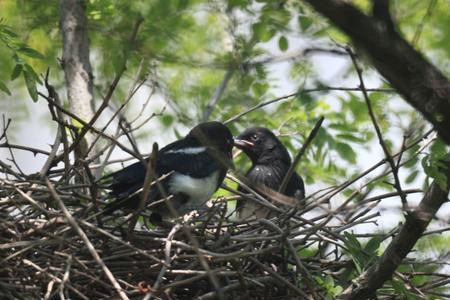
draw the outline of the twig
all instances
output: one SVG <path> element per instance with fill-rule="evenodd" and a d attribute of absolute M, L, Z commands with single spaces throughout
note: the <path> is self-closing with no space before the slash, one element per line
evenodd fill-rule
<path fill-rule="evenodd" d="M 51 278 L 56 282 L 61 284 L 62 280 L 49 272 L 47 272 L 39 266 L 27 259 L 23 259 L 22 263 L 23 262 L 26 265 L 30 266 L 34 268 L 40 272 Z M 75 292 L 78 296 L 82 298 L 83 299 L 88 300 L 90 299 L 73 287 L 72 286 L 68 286 L 69 288 L 70 289 Z"/>
<path fill-rule="evenodd" d="M 72 263 L 72 257 L 70 254 L 67 259 L 66 268 L 62 281 L 60 284 L 59 290 L 59 294 L 61 299 L 65 299 L 64 292 L 65 284 L 68 282 L 69 278 L 70 271 Z"/>
<path fill-rule="evenodd" d="M 109 269 L 105 264 L 92 244 L 87 236 L 67 209 L 65 205 L 57 193 L 49 179 L 45 178 L 46 184 L 51 193 L 53 198 L 58 204 L 60 208 L 66 217 L 69 223 L 77 233 L 86 245 L 88 249 L 92 256 L 101 267 L 108 278 L 116 290 L 122 300 L 127 300 L 129 299 Z"/>
<path fill-rule="evenodd" d="M 143 185 L 143 190 L 140 196 L 138 207 L 133 213 L 133 215 L 129 222 L 128 229 L 128 237 L 130 237 L 133 231 L 138 220 L 139 214 L 144 208 L 148 200 L 150 190 L 152 181 L 154 180 L 157 175 L 155 173 L 156 164 L 158 156 L 158 144 L 154 142 L 152 149 L 152 153 L 146 165 L 146 170 L 145 177 Z"/>
<path fill-rule="evenodd" d="M 0 140 L 4 138 L 9 127 L 11 123 L 11 119 L 9 118 L 8 117 L 8 121 L 7 121 L 5 126 L 4 126 L 2 135 L 0 136 Z M 5 124 L 5 116 L 6 115 L 2 114 L 3 124 Z"/>
<path fill-rule="evenodd" d="M 37 154 L 50 155 L 50 152 L 43 150 L 30 147 L 26 146 L 18 145 L 5 142 L 0 144 L 0 148 L 9 148 L 22 150 L 31 152 L 35 155 Z"/>
<path fill-rule="evenodd" d="M 54 87 L 50 84 L 48 79 L 50 70 L 49 67 L 46 72 L 44 83 L 48 93 L 48 97 L 45 97 L 46 100 L 47 98 L 49 110 L 52 116 L 52 118 L 58 125 L 58 131 L 61 135 L 60 140 L 63 144 L 63 153 L 62 157 L 64 162 L 65 173 L 66 183 L 68 182 L 69 169 L 70 163 L 69 155 L 68 151 L 69 145 L 68 137 L 66 132 L 65 119 L 63 113 L 59 110 L 54 111 L 54 107 L 53 103 L 61 104 L 60 98 Z M 53 163 L 56 157 L 52 157 L 47 160 L 49 164 L 48 168 L 45 173 L 47 173 L 51 166 L 49 162 Z M 52 98 L 52 102 L 48 100 Z M 54 146 L 52 150 L 56 147 Z M 40 173 L 43 174 L 43 172 Z"/>
<path fill-rule="evenodd" d="M 62 138 L 61 130 L 61 126 L 58 126 L 57 133 L 53 144 L 52 149 L 45 163 L 40 172 L 39 171 L 40 176 L 46 176 L 48 171 L 50 168 L 57 153 L 59 147 L 61 143 L 61 136 Z"/>
<path fill-rule="evenodd" d="M 308 295 L 300 289 L 288 281 L 280 275 L 275 272 L 270 268 L 263 264 L 255 258 L 253 257 L 248 257 L 248 259 L 254 263 L 266 272 L 270 274 L 276 279 L 280 282 L 282 283 L 292 290 L 298 295 L 306 299 L 308 298 Z"/>
<path fill-rule="evenodd" d="M 302 146 L 300 150 L 297 154 L 285 175 L 279 189 L 279 193 L 283 194 L 288 184 L 291 177 L 295 170 L 295 169 L 306 150 L 309 145 L 315 137 L 317 134 L 324 120 L 323 116 L 319 118 L 319 119 Z"/>
<path fill-rule="evenodd" d="M 210 117 L 215 107 L 219 101 L 228 84 L 228 83 L 232 77 L 234 72 L 234 69 L 230 67 L 226 72 L 224 77 L 221 83 L 214 93 L 214 95 L 205 107 L 204 110 L 202 118 L 202 122 L 207 122 Z"/>
<path fill-rule="evenodd" d="M 334 87 L 321 87 L 319 88 L 307 89 L 303 89 L 299 91 L 270 100 L 262 102 L 235 116 L 223 122 L 226 124 L 231 123 L 239 119 L 245 115 L 268 105 L 292 98 L 300 95 L 314 92 L 331 91 L 355 91 L 357 92 L 362 90 L 359 88 Z M 366 89 L 366 91 L 394 92 L 394 90 L 390 89 Z"/>
<path fill-rule="evenodd" d="M 157 291 L 161 283 L 166 272 L 170 266 L 171 264 L 171 254 L 172 241 L 174 237 L 174 236 L 182 227 L 182 225 L 178 224 L 172 228 L 167 237 L 164 254 L 165 252 L 165 263 L 161 269 L 155 282 L 152 288 L 151 287 L 151 291 Z M 151 299 L 150 298 L 153 292 L 151 292 L 146 295 L 143 300 Z"/>
<path fill-rule="evenodd" d="M 402 189 L 400 180 L 398 176 L 398 169 L 383 138 L 381 130 L 377 122 L 374 111 L 373 111 L 370 99 L 366 90 L 362 74 L 362 71 L 357 62 L 354 53 L 348 46 L 346 49 L 350 56 L 356 71 L 359 79 L 360 85 L 368 110 L 369 114 L 377 135 L 380 144 L 382 148 L 386 158 L 391 168 L 394 178 L 395 182 L 394 187 L 399 193 L 402 203 L 404 211 L 408 211 L 408 206 L 406 194 L 404 193 Z"/>
<path fill-rule="evenodd" d="M 437 2 L 436 0 L 431 0 L 429 2 L 427 10 L 418 26 L 416 28 L 412 41 L 411 40 L 412 45 L 417 46 L 417 42 L 418 43 L 422 32 L 425 25 L 426 20 L 432 16 L 432 14 Z"/>

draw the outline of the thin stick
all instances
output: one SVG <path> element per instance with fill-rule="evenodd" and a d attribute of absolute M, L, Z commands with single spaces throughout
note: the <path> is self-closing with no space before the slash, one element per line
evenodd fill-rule
<path fill-rule="evenodd" d="M 54 199 L 58 204 L 66 218 L 69 223 L 75 231 L 80 237 L 86 245 L 89 251 L 94 259 L 101 267 L 109 280 L 116 290 L 122 300 L 130 300 L 124 292 L 112 273 L 105 264 L 92 244 L 87 236 L 78 224 L 66 207 L 64 203 L 56 192 L 55 188 L 47 177 L 45 177 L 45 182 L 51 194 Z"/>
<path fill-rule="evenodd" d="M 294 291 L 305 299 L 306 299 L 310 298 L 303 291 L 296 286 L 292 284 L 292 283 L 288 281 L 280 275 L 272 270 L 272 269 L 268 267 L 255 258 L 250 256 L 247 258 L 254 263 L 263 270 L 273 276 L 275 279 L 284 284 L 289 288 Z"/>
<path fill-rule="evenodd" d="M 214 95 L 207 105 L 205 107 L 203 114 L 202 121 L 205 122 L 209 119 L 215 107 L 219 101 L 227 86 L 234 73 L 234 70 L 231 66 L 226 72 L 224 77 L 220 85 L 219 86 L 216 90 Z"/>
<path fill-rule="evenodd" d="M 138 219 L 140 213 L 144 208 L 148 198 L 151 186 L 152 180 L 156 177 L 155 170 L 158 153 L 158 144 L 154 142 L 152 149 L 152 153 L 150 157 L 146 166 L 146 172 L 143 186 L 143 190 L 140 196 L 141 196 L 139 201 L 138 208 L 134 211 L 129 224 L 127 234 L 129 238 L 134 230 L 134 229 Z"/>
<path fill-rule="evenodd" d="M 294 159 L 285 176 L 279 189 L 279 193 L 283 194 L 293 173 L 294 173 L 295 169 L 304 153 L 309 145 L 315 137 L 317 134 L 321 126 L 324 119 L 323 115 L 317 122 L 313 129 L 310 133 L 304 144 L 302 146 L 300 150 Z"/>
<path fill-rule="evenodd" d="M 225 124 L 233 122 L 247 114 L 252 112 L 256 110 L 271 104 L 291 98 L 304 94 L 315 92 L 328 91 L 353 91 L 357 92 L 362 90 L 358 86 L 357 88 L 339 87 L 331 87 L 327 86 L 327 87 L 314 88 L 310 89 L 303 89 L 297 92 L 282 96 L 266 101 L 262 102 L 235 116 L 223 122 Z M 365 90 L 368 91 L 391 92 L 393 92 L 396 90 L 388 89 L 384 89 L 370 88 Z"/>
<path fill-rule="evenodd" d="M 384 152 L 386 158 L 392 170 L 393 175 L 395 180 L 394 187 L 399 193 L 402 202 L 403 208 L 406 212 L 408 209 L 407 198 L 401 187 L 401 183 L 398 174 L 398 169 L 390 152 L 383 138 L 381 130 L 377 122 L 374 111 L 373 111 L 370 99 L 366 90 L 362 74 L 362 71 L 357 62 L 354 54 L 352 50 L 347 47 L 346 49 L 350 56 L 359 79 L 360 83 L 360 87 L 362 91 L 368 110 L 369 114 L 377 135 L 380 144 Z"/>

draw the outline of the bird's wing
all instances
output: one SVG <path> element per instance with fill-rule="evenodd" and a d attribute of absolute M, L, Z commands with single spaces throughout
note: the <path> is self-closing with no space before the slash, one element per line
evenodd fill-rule
<path fill-rule="evenodd" d="M 211 156 L 207 151 L 205 147 L 203 147 L 185 144 L 183 140 L 179 140 L 160 150 L 158 156 L 156 169 L 159 174 L 165 174 L 173 171 L 196 178 L 202 178 L 207 176 L 214 172 L 223 168 L 218 161 Z"/>
<path fill-rule="evenodd" d="M 159 151 L 155 168 L 155 172 L 158 177 L 172 172 L 176 172 L 198 178 L 202 178 L 208 176 L 214 171 L 223 169 L 219 162 L 206 153 L 206 148 L 199 147 L 186 142 L 185 140 L 178 140 L 166 146 Z M 107 188 L 112 190 L 111 194 L 117 198 L 122 198 L 134 193 L 141 188 L 145 180 L 146 166 L 141 162 L 137 162 L 122 169 L 108 176 L 112 178 L 112 184 Z M 169 180 L 170 176 L 161 181 L 163 184 Z"/>
<path fill-rule="evenodd" d="M 266 166 L 258 165 L 251 168 L 246 175 L 249 180 L 256 183 L 262 184 L 276 191 L 278 191 L 286 173 L 288 167 L 282 168 L 274 168 Z M 305 195 L 305 190 L 303 181 L 301 177 L 295 172 L 291 176 L 285 191 L 283 194 L 287 196 L 296 198 L 296 199 L 300 200 L 304 199 Z M 243 206 L 245 201 L 239 199 L 236 204 L 236 207 L 239 211 Z M 239 185 L 238 190 L 245 193 L 247 191 Z"/>
<path fill-rule="evenodd" d="M 276 191 L 278 191 L 289 167 L 290 166 L 284 166 L 279 165 L 278 167 L 263 167 L 259 166 L 250 170 L 247 176 L 249 179 L 255 182 L 261 183 L 270 188 Z M 295 199 L 302 200 L 305 196 L 305 190 L 304 183 L 302 179 L 297 172 L 294 172 L 291 177 L 289 181 L 285 191 L 283 194 L 287 196 L 297 198 Z"/>
<path fill-rule="evenodd" d="M 114 197 L 118 198 L 122 198 L 127 196 L 133 193 L 138 190 L 142 187 L 145 177 L 146 172 L 146 168 L 140 161 L 128 166 L 123 169 L 109 175 L 109 177 L 112 177 L 112 182 L 108 189 L 111 189 L 111 193 Z"/>
<path fill-rule="evenodd" d="M 286 195 L 292 196 L 298 200 L 303 200 L 305 197 L 305 190 L 304 183 L 301 177 L 295 172 L 294 171 L 286 189 Z"/>
<path fill-rule="evenodd" d="M 139 190 L 142 186 L 144 182 L 146 173 L 146 166 L 141 162 L 139 161 L 126 167 L 107 176 L 112 178 L 112 183 L 106 188 L 111 190 L 111 194 L 115 197 L 120 199 L 128 196 L 134 193 Z M 160 150 L 158 154 L 157 163 L 155 170 L 158 177 L 166 173 L 170 172 L 170 168 L 163 166 L 166 164 L 161 161 L 167 158 L 165 153 L 174 148 L 178 147 L 181 141 L 177 141 L 168 145 Z M 149 157 L 145 161 L 147 165 Z"/>

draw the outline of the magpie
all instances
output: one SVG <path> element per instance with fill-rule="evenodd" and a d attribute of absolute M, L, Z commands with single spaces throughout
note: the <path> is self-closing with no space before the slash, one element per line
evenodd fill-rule
<path fill-rule="evenodd" d="M 159 183 L 151 186 L 146 202 L 153 213 L 154 220 L 162 221 L 163 218 L 174 218 L 199 208 L 209 199 L 223 181 L 228 169 L 233 166 L 232 161 L 233 136 L 227 127 L 221 123 L 213 121 L 202 123 L 194 127 L 185 137 L 170 144 L 158 151 L 154 169 L 156 178 L 161 177 Z M 111 190 L 110 194 L 116 199 L 105 207 L 105 213 L 111 213 L 118 209 L 138 209 L 146 173 L 146 165 L 139 161 L 107 176 L 112 178 L 112 183 L 106 188 Z M 173 210 L 170 209 L 169 205 L 176 210 L 176 215 L 172 214 Z M 147 165 L 150 158 L 146 158 Z"/>
<path fill-rule="evenodd" d="M 258 127 L 248 128 L 234 140 L 235 146 L 243 151 L 250 159 L 252 163 L 251 168 L 247 171 L 246 176 L 250 183 L 262 184 L 276 191 L 278 191 L 287 172 L 291 164 L 291 159 L 287 150 L 277 137 L 268 128 Z M 253 202 L 244 200 L 238 200 L 237 205 L 237 209 L 238 218 L 242 219 L 246 219 L 253 216 L 257 218 L 265 218 L 269 217 L 269 210 Z M 291 177 L 283 194 L 287 196 L 292 197 L 300 201 L 305 198 L 305 187 L 302 179 L 295 171 Z M 242 192 L 247 192 L 241 185 L 237 189 Z"/>

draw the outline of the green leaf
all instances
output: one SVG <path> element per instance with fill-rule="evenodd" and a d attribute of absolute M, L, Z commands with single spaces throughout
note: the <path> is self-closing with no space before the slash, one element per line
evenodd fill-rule
<path fill-rule="evenodd" d="M 6 93 L 6 94 L 11 95 L 11 92 L 10 91 L 5 84 L 1 81 L 0 82 L 0 90 L 1 90 Z"/>
<path fill-rule="evenodd" d="M 444 141 L 440 138 L 438 138 L 433 144 L 431 147 L 431 153 L 433 157 L 434 158 L 438 159 L 442 159 L 447 153 L 448 152 L 447 147 Z"/>
<path fill-rule="evenodd" d="M 11 79 L 12 81 L 16 79 L 21 73 L 23 69 L 23 66 L 20 64 L 16 64 L 16 65 L 11 75 Z"/>
<path fill-rule="evenodd" d="M 330 128 L 331 128 L 341 131 L 349 131 L 351 129 L 349 125 L 341 123 L 332 123 L 327 126 Z"/>
<path fill-rule="evenodd" d="M 313 20 L 311 18 L 303 16 L 299 16 L 299 24 L 302 31 L 306 31 L 313 23 Z"/>
<path fill-rule="evenodd" d="M 256 38 L 261 39 L 262 34 L 263 36 L 264 28 L 264 24 L 260 22 L 256 23 L 255 22 L 252 26 L 253 33 Z"/>
<path fill-rule="evenodd" d="M 260 22 L 253 24 L 253 26 L 252 27 L 255 38 L 264 42 L 266 42 L 270 40 L 276 33 L 276 30 L 269 28 L 267 24 Z"/>
<path fill-rule="evenodd" d="M 410 173 L 412 174 L 409 174 L 405 180 L 405 183 L 409 183 L 408 184 L 413 182 L 416 178 L 419 173 L 419 171 L 417 170 L 414 171 Z"/>
<path fill-rule="evenodd" d="M 33 101 L 36 102 L 38 101 L 38 95 L 36 86 L 36 82 L 33 78 L 33 77 L 29 72 L 24 70 L 23 74 L 27 88 L 28 91 Z"/>
<path fill-rule="evenodd" d="M 403 167 L 407 168 L 411 168 L 416 166 L 419 159 L 417 156 L 415 157 L 414 157 L 408 160 L 403 166 Z"/>
<path fill-rule="evenodd" d="M 306 258 L 314 256 L 317 252 L 317 249 L 313 249 L 305 248 L 300 251 L 298 251 L 298 255 L 302 258 Z"/>
<path fill-rule="evenodd" d="M 176 129 L 174 129 L 174 133 L 177 139 L 180 139 L 184 136 Z"/>
<path fill-rule="evenodd" d="M 164 126 L 169 127 L 173 124 L 174 120 L 174 117 L 172 115 L 166 114 L 161 117 L 161 120 Z"/>
<path fill-rule="evenodd" d="M 250 4 L 249 3 L 249 2 L 242 0 L 228 0 L 228 9 L 233 9 L 231 8 L 239 7 L 243 8 Z"/>
<path fill-rule="evenodd" d="M 336 137 L 338 138 L 347 140 L 352 142 L 359 143 L 363 143 L 367 142 L 366 139 L 361 138 L 354 135 L 350 133 L 343 133 L 341 134 L 337 134 Z M 349 130 L 351 129 L 349 128 L 348 128 Z"/>
<path fill-rule="evenodd" d="M 380 246 L 382 239 L 380 236 L 375 236 L 369 240 L 365 247 L 366 252 L 367 252 L 371 255 L 377 254 L 376 253 L 377 251 Z"/>
<path fill-rule="evenodd" d="M 40 84 L 42 84 L 42 81 L 41 80 L 34 70 L 30 65 L 25 63 L 24 66 L 24 67 L 31 77 L 32 75 L 33 80 L 39 83 Z"/>
<path fill-rule="evenodd" d="M 445 173 L 447 169 L 447 165 L 443 162 L 446 158 L 447 148 L 445 144 L 441 144 L 441 142 L 439 139 L 431 146 L 431 154 L 427 155 L 422 159 L 421 163 L 424 170 L 427 175 L 435 180 L 435 182 L 442 188 L 440 189 L 445 189 L 447 185 L 447 177 Z"/>
<path fill-rule="evenodd" d="M 344 235 L 346 239 L 346 241 L 345 245 L 354 249 L 361 249 L 361 245 L 355 236 L 355 235 L 349 232 L 344 232 Z"/>
<path fill-rule="evenodd" d="M 8 25 L 0 25 L 0 33 L 4 35 L 6 35 L 11 38 L 17 38 L 18 36 L 15 32 L 14 33 Z"/>
<path fill-rule="evenodd" d="M 347 144 L 339 142 L 337 142 L 335 146 L 336 151 L 338 152 L 341 157 L 351 163 L 356 163 L 356 154 L 353 149 L 352 147 L 351 147 Z"/>
<path fill-rule="evenodd" d="M 38 51 L 27 46 L 24 46 L 16 50 L 21 53 L 23 53 L 22 54 L 32 58 L 40 59 L 44 59 L 46 57 L 39 52 Z"/>
<path fill-rule="evenodd" d="M 284 52 L 285 51 L 288 49 L 288 41 L 286 37 L 285 36 L 281 36 L 279 39 L 278 43 L 279 47 L 280 50 Z"/>
<path fill-rule="evenodd" d="M 266 83 L 261 83 L 257 82 L 252 85 L 252 90 L 255 94 L 255 96 L 260 97 L 266 93 L 269 87 L 270 86 Z"/>
<path fill-rule="evenodd" d="M 76 129 L 77 127 L 77 131 L 79 134 L 82 130 L 84 126 L 82 123 L 75 119 L 72 119 L 72 124 Z"/>

